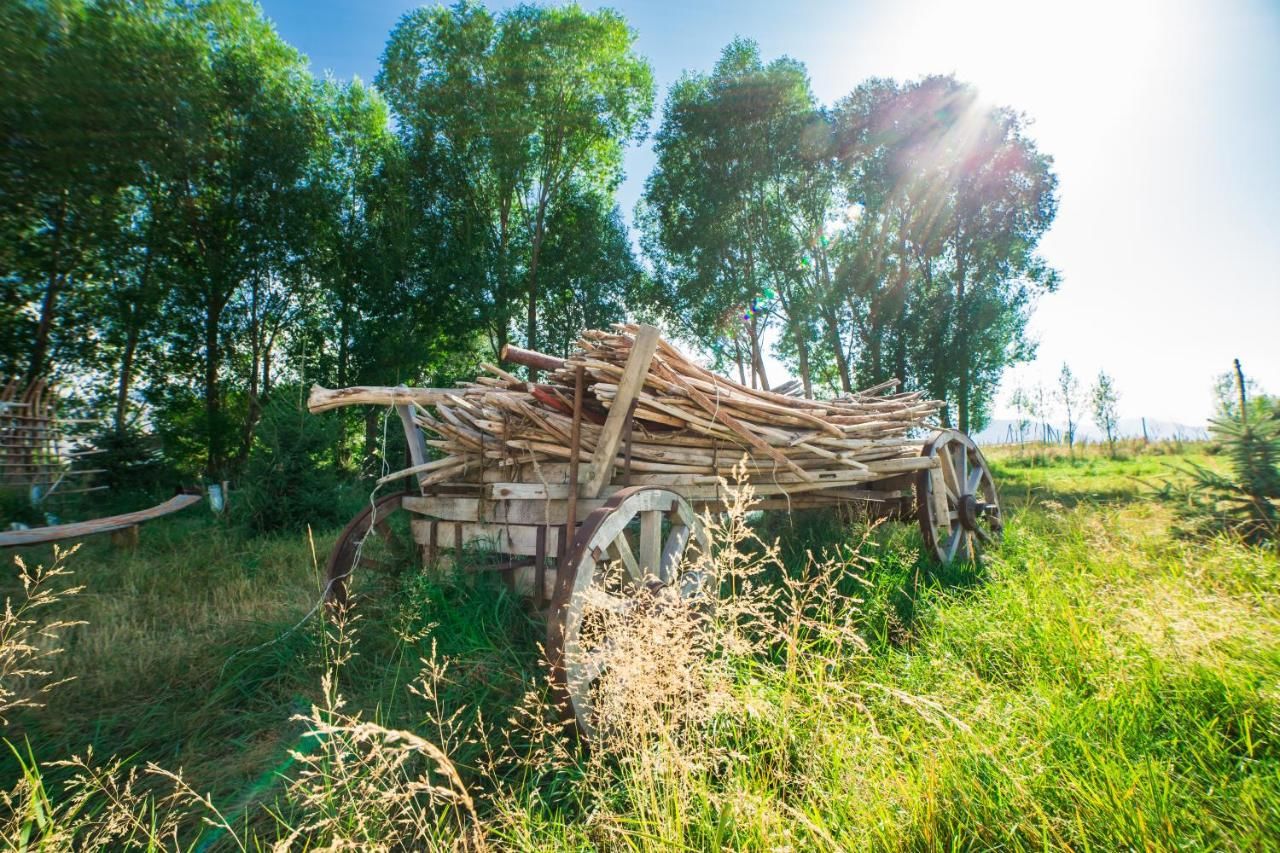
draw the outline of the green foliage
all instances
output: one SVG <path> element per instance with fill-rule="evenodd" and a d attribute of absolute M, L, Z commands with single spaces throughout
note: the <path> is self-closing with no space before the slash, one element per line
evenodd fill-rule
<path fill-rule="evenodd" d="M 7 529 L 9 525 L 15 522 L 29 526 L 39 526 L 45 524 L 44 513 L 32 504 L 28 491 L 24 488 L 2 487 L 0 491 L 0 529 Z"/>
<path fill-rule="evenodd" d="M 684 76 L 669 92 L 654 148 L 658 161 L 637 212 L 646 252 L 654 262 L 656 297 L 685 336 L 766 383 L 759 343 L 770 327 L 780 327 L 778 354 L 797 369 L 808 395 L 817 387 L 840 393 L 895 377 L 956 405 L 947 416 L 962 429 L 982 428 L 1004 368 L 1033 354 L 1025 328 L 1034 299 L 1057 286 L 1057 275 L 1035 252 L 1056 213 L 1056 182 L 1051 159 L 1037 151 L 1019 114 L 981 104 L 975 90 L 947 76 L 907 84 L 871 79 L 829 110 L 816 104 L 803 65 L 787 57 L 765 64 L 754 41 L 731 42 L 710 74 Z"/>
<path fill-rule="evenodd" d="M 1104 434 L 1113 454 L 1115 450 L 1116 430 L 1119 417 L 1118 410 L 1118 394 L 1113 379 L 1104 371 L 1100 371 L 1097 378 L 1089 393 L 1090 410 L 1095 423 Z"/>
<path fill-rule="evenodd" d="M 339 438 L 338 423 L 331 419 L 316 418 L 307 412 L 296 387 L 281 387 L 276 390 L 264 410 L 244 472 L 229 500 L 233 515 L 255 533 L 304 531 L 308 526 L 322 529 L 339 523 L 351 514 L 353 501 L 344 500 L 343 480 L 333 461 L 332 451 Z"/>
<path fill-rule="evenodd" d="M 586 193 L 610 198 L 620 179 L 623 145 L 642 134 L 654 100 L 650 66 L 633 51 L 634 33 L 613 11 L 587 12 L 577 5 L 557 7 L 517 6 L 496 17 L 479 5 L 461 3 L 451 7 L 426 7 L 407 13 L 391 32 L 377 82 L 394 111 L 409 160 L 421 173 L 411 190 L 418 208 L 440 211 L 424 228 L 443 250 L 430 259 L 467 307 L 466 319 L 480 319 L 496 352 L 523 322 L 526 346 L 538 348 L 544 314 L 554 309 L 566 283 L 549 276 L 544 255 L 560 229 L 590 227 L 609 234 L 611 204 L 597 205 L 598 214 L 588 219 L 560 208 Z M 612 284 L 607 276 L 595 286 Z"/>
<path fill-rule="evenodd" d="M 1225 474 L 1194 463 L 1186 472 L 1191 480 L 1186 483 L 1165 482 L 1161 493 L 1172 501 L 1188 532 L 1200 535 L 1228 532 L 1252 543 L 1280 543 L 1280 418 L 1262 407 L 1260 419 L 1247 416 L 1259 410 L 1249 405 L 1247 387 L 1237 361 L 1235 418 L 1220 417 L 1210 420 L 1210 435 L 1218 443 L 1229 468 Z"/>
<path fill-rule="evenodd" d="M 781 840 L 798 850 L 927 849 L 1269 849 L 1280 802 L 1280 702 L 1271 686 L 1280 675 L 1280 564 L 1275 553 L 1223 537 L 1205 541 L 1172 540 L 1165 506 L 1145 500 L 1135 479 L 1159 469 L 1157 459 L 1114 460 L 1102 449 L 1061 450 L 1048 465 L 1017 467 L 1015 450 L 991 454 L 1009 511 L 1005 543 L 979 572 L 938 581 L 915 562 L 911 526 L 885 525 L 858 548 L 859 564 L 838 581 L 864 601 L 860 607 L 794 609 L 766 654 L 734 654 L 715 669 L 717 704 L 703 727 L 647 739 L 606 758 L 540 728 L 546 676 L 537 646 L 544 625 L 494 579 L 409 575 L 357 621 L 356 654 L 328 686 L 318 678 L 337 651 L 316 622 L 294 627 L 317 600 L 309 542 L 298 534 L 247 540 L 203 514 L 175 516 L 147 526 L 136 553 L 91 541 L 70 567 L 94 592 L 49 615 L 84 618 L 51 678 L 77 677 L 50 693 L 48 709 L 21 709 L 12 721 L 28 738 L 20 761 L 0 762 L 3 789 L 26 781 L 48 834 L 117 810 L 105 791 L 77 801 L 62 783 L 80 768 L 50 766 L 94 743 L 94 766 L 122 770 L 110 755 L 135 755 L 134 766 L 182 764 L 190 788 L 209 793 L 221 816 L 188 799 L 175 848 L 213 831 L 223 847 L 267 848 L 295 828 L 314 826 L 311 842 L 377 828 L 376 844 L 410 828 L 375 821 L 409 786 L 386 787 L 348 729 L 333 730 L 332 750 L 300 733 L 363 711 L 366 732 L 400 730 L 444 747 L 477 809 L 460 824 L 446 803 L 426 810 L 417 848 L 463 846 L 527 849 L 776 849 Z M 783 537 L 789 578 L 807 580 L 805 550 L 859 543 L 863 529 L 827 514 L 769 515 L 761 526 Z M 312 756 L 327 756 L 333 784 L 308 803 L 287 782 L 314 765 Z M 156 823 L 131 824 L 141 836 L 170 817 L 172 779 L 147 775 L 138 792 L 156 792 Z M 337 805 L 349 808 L 346 826 L 318 826 L 313 820 Z M 10 572 L 0 579 L 5 596 L 21 590 Z M 337 691 L 348 703 L 339 715 L 325 702 Z M 360 820 L 361 792 L 379 797 Z M 314 539 L 321 556 L 332 542 L 333 530 Z"/>
<path fill-rule="evenodd" d="M 189 479 L 185 484 L 182 477 L 162 454 L 160 443 L 156 436 L 148 435 L 136 428 L 128 427 L 122 431 L 107 429 L 89 438 L 88 443 L 100 452 L 90 457 L 94 467 L 104 469 L 101 479 L 102 484 L 108 486 L 112 500 L 124 496 L 170 494 L 183 485 L 195 485 Z"/>

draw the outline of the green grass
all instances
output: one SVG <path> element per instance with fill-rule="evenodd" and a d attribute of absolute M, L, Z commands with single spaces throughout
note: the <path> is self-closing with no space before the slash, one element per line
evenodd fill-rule
<path fill-rule="evenodd" d="M 527 849 L 1261 849 L 1280 845 L 1280 564 L 1275 553 L 1223 539 L 1198 543 L 1170 537 L 1168 511 L 1147 499 L 1142 482 L 1161 478 L 1183 457 L 1214 464 L 1203 448 L 1125 446 L 1116 460 L 1091 447 L 1072 459 L 1057 451 L 1000 449 L 990 453 L 1010 515 L 1005 544 L 982 566 L 937 570 L 916 557 L 917 534 L 905 525 L 882 525 L 861 549 L 862 569 L 838 580 L 841 589 L 862 599 L 854 625 L 866 648 L 846 644 L 836 626 L 812 626 L 771 644 L 765 654 L 728 659 L 721 705 L 695 736 L 683 731 L 619 754 L 590 753 L 508 720 L 544 688 L 537 647 L 542 624 L 497 584 L 409 578 L 391 605 L 358 622 L 357 657 L 343 667 L 339 687 L 353 710 L 447 746 L 477 804 L 480 830 L 491 846 Z M 43 710 L 20 713 L 3 734 L 48 762 L 85 748 L 182 769 L 196 790 L 209 791 L 242 832 L 278 833 L 262 807 L 289 809 L 274 771 L 289 772 L 304 726 L 289 718 L 319 699 L 326 644 L 314 620 L 293 631 L 319 590 L 310 545 L 303 536 L 246 540 L 199 515 L 148 525 L 134 554 L 93 541 L 72 559 L 77 581 L 89 587 L 65 613 L 90 623 L 74 630 L 57 674 L 75 676 Z M 821 514 L 767 519 L 761 530 L 782 540 L 788 572 L 798 572 L 804 549 L 858 541 L 860 532 Z M 408 691 L 433 647 L 451 668 L 434 682 L 440 709 L 459 712 L 460 737 L 443 728 L 436 703 Z M 12 786 L 21 769 L 0 763 L 0 786 Z M 451 818 L 434 831 L 444 847 L 459 823 Z M 314 540 L 321 561 L 335 530 Z"/>

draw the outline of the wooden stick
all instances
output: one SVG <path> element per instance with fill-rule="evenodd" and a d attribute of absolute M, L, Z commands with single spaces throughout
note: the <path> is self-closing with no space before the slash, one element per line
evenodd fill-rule
<path fill-rule="evenodd" d="M 564 360 L 535 351 L 521 348 L 507 343 L 502 349 L 499 355 L 500 361 L 519 364 L 539 370 L 554 371 L 562 369 L 565 364 Z"/>
<path fill-rule="evenodd" d="M 340 389 L 329 389 L 313 384 L 308 400 L 308 409 L 312 414 L 350 405 L 394 405 L 402 403 L 416 403 L 422 406 L 432 405 L 448 401 L 449 397 L 457 394 L 459 389 L 452 389 L 364 386 L 351 387 Z"/>
<path fill-rule="evenodd" d="M 585 390 L 585 376 L 583 367 L 576 367 L 575 372 L 573 411 L 570 436 L 569 486 L 566 516 L 567 524 L 566 535 L 575 535 L 577 497 L 578 493 L 579 458 L 581 437 L 582 401 Z"/>
<path fill-rule="evenodd" d="M 640 391 L 659 341 L 658 329 L 649 325 L 639 327 L 612 407 L 604 425 L 593 456 L 591 476 L 585 486 L 583 496 L 594 499 L 612 475 L 612 469 L 632 402 Z"/>

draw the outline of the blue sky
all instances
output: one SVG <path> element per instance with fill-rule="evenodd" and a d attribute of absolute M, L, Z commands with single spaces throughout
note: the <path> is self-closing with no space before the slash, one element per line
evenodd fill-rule
<path fill-rule="evenodd" d="M 1063 277 L 1061 291 L 1040 301 L 1031 329 L 1040 343 L 1038 361 L 1010 372 L 1004 389 L 1052 382 L 1064 360 L 1086 378 L 1103 368 L 1117 379 L 1123 414 L 1198 424 L 1210 413 L 1210 383 L 1237 356 L 1262 387 L 1280 393 L 1280 3 L 1275 0 L 1117 0 L 1052 4 L 1027 0 L 855 2 L 705 2 L 653 2 L 584 2 L 587 8 L 609 5 L 625 15 L 637 32 L 637 50 L 651 61 L 661 96 L 684 70 L 708 71 L 726 42 L 738 35 L 757 39 L 766 58 L 787 54 L 807 64 L 816 96 L 830 104 L 870 75 L 909 78 L 949 72 L 978 86 L 986 98 L 1028 113 L 1039 146 L 1055 157 L 1061 192 L 1060 215 L 1041 246 Z M 283 37 L 309 56 L 315 71 L 373 80 L 388 32 L 411 3 L 388 0 L 262 0 Z M 654 160 L 646 145 L 629 150 L 620 202 L 629 214 Z"/>

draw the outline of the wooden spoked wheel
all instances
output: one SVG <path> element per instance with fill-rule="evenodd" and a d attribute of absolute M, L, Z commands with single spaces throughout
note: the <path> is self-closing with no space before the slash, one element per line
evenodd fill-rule
<path fill-rule="evenodd" d="M 937 457 L 941 465 L 920 471 L 916 484 L 917 511 L 926 553 L 945 565 L 957 560 L 977 561 L 983 549 L 999 540 L 1002 534 L 1003 522 L 994 480 L 989 467 L 980 450 L 969 436 L 954 430 L 938 430 L 923 447 L 922 456 Z"/>
<path fill-rule="evenodd" d="M 409 530 L 410 514 L 402 508 L 403 493 L 383 497 L 366 507 L 347 524 L 330 552 L 326 565 L 326 603 L 343 609 L 350 604 L 354 594 L 372 590 L 381 585 L 389 585 L 390 579 L 412 565 L 417 556 Z"/>
<path fill-rule="evenodd" d="M 678 600 L 684 613 L 706 612 L 716 595 L 707 575 L 683 564 L 685 553 L 692 544 L 705 553 L 710 540 L 689 502 L 673 491 L 658 487 L 634 487 L 621 490 L 584 520 L 558 577 L 548 630 L 548 658 L 552 668 L 552 681 L 565 710 L 588 740 L 598 733 L 594 696 L 601 679 L 608 676 L 610 653 L 615 647 L 609 633 L 625 630 L 629 614 L 639 614 L 644 608 Z"/>

